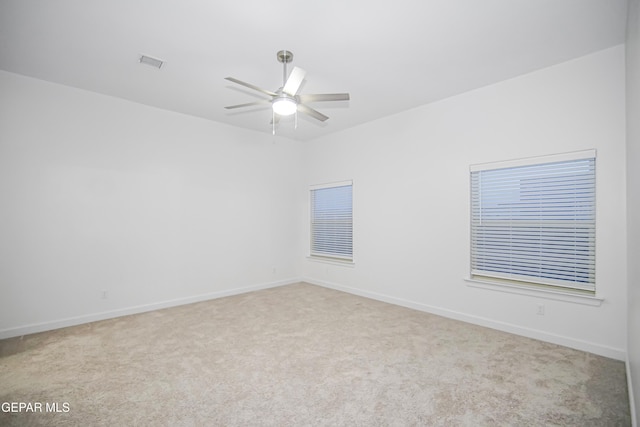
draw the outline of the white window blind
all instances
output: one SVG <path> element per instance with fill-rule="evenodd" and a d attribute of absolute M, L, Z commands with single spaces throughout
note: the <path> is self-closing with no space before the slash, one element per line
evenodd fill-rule
<path fill-rule="evenodd" d="M 595 292 L 595 151 L 591 151 L 559 156 L 562 160 L 520 165 L 527 162 L 515 162 L 516 166 L 499 167 L 502 164 L 471 166 L 471 277 L 487 277 Z"/>
<path fill-rule="evenodd" d="M 311 202 L 311 255 L 349 260 L 353 260 L 353 232 L 352 209 L 352 181 L 312 187 L 310 192 Z"/>

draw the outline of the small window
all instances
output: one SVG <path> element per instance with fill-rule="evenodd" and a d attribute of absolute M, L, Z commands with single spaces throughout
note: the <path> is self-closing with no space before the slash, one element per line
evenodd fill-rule
<path fill-rule="evenodd" d="M 333 258 L 349 261 L 353 261 L 353 233 L 352 210 L 352 181 L 324 185 L 312 186 L 310 192 L 311 216 L 311 256 Z"/>
<path fill-rule="evenodd" d="M 471 166 L 471 277 L 479 279 L 486 278 L 514 283 L 569 289 L 595 293 L 595 149 L 585 152 L 573 153 L 534 159 Z"/>

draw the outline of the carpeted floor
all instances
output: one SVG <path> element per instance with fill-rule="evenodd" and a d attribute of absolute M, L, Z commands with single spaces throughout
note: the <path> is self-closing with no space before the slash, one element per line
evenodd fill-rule
<path fill-rule="evenodd" d="M 630 418 L 624 363 L 611 359 L 306 284 L 296 284 L 236 296 L 0 341 L 0 425 L 7 426 L 267 426 L 629 426 Z M 5 403 L 31 403 L 32 412 L 11 413 Z"/>

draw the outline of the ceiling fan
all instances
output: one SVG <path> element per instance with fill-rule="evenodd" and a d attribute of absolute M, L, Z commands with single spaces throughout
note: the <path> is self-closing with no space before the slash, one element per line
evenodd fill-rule
<path fill-rule="evenodd" d="M 278 61 L 283 64 L 283 85 L 275 91 L 266 90 L 252 84 L 230 77 L 224 79 L 257 91 L 269 96 L 269 99 L 236 105 L 226 106 L 225 109 L 233 109 L 271 103 L 272 107 L 272 123 L 275 134 L 275 125 L 281 116 L 288 116 L 298 112 L 303 113 L 322 122 L 326 121 L 329 117 L 310 107 L 305 104 L 314 102 L 327 101 L 345 101 L 350 99 L 349 93 L 321 94 L 299 94 L 300 89 L 306 75 L 306 71 L 295 66 L 287 78 L 287 64 L 293 60 L 293 53 L 286 50 L 282 50 L 276 53 Z"/>

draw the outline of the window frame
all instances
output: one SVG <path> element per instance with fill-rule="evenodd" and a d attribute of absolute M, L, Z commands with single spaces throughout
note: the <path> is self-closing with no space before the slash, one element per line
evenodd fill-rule
<path fill-rule="evenodd" d="M 309 234 L 309 256 L 311 259 L 344 264 L 353 264 L 354 260 L 353 251 L 353 180 L 344 180 L 346 181 L 333 182 L 322 184 L 311 185 L 309 188 L 309 223 L 310 227 Z M 333 252 L 327 251 L 326 252 L 314 250 L 315 235 L 314 234 L 315 227 L 314 214 L 314 192 L 317 190 L 325 190 L 335 188 L 341 188 L 344 187 L 351 187 L 351 195 L 349 216 L 350 247 L 350 254 L 346 255 L 340 254 L 341 250 L 337 250 Z"/>
<path fill-rule="evenodd" d="M 470 190 L 470 216 L 469 220 L 470 230 L 469 274 L 468 281 L 485 283 L 530 290 L 534 289 L 546 291 L 576 294 L 593 297 L 596 293 L 596 246 L 595 242 L 596 236 L 596 150 L 585 150 L 583 151 L 489 163 L 477 164 L 469 166 Z M 593 180 L 593 194 L 590 200 L 592 204 L 592 217 L 589 221 L 589 226 L 593 228 L 589 238 L 589 253 L 593 260 L 589 266 L 593 273 L 588 282 L 549 280 L 541 276 L 527 275 L 520 275 L 509 273 L 492 272 L 491 270 L 474 269 L 474 251 L 479 254 L 484 249 L 478 249 L 477 242 L 474 242 L 474 227 L 478 227 L 477 223 L 478 217 L 484 218 L 482 213 L 483 205 L 478 206 L 481 191 L 481 186 L 478 194 L 474 194 L 474 173 L 488 171 L 515 170 L 520 167 L 527 166 L 538 166 L 545 167 L 560 163 L 593 160 L 593 169 L 589 170 Z M 548 224 L 538 220 L 540 228 L 548 227 Z M 510 218 L 510 224 L 514 224 L 517 219 Z M 513 251 L 513 246 L 509 245 L 507 251 Z M 480 209 L 480 213 L 474 213 L 474 209 Z M 580 222 L 574 219 L 574 225 Z M 509 226 L 517 230 L 517 226 Z M 520 182 L 524 177 L 519 177 Z M 539 262 L 544 265 L 544 260 Z M 575 241 L 579 242 L 577 236 Z M 559 176 L 559 181 L 563 178 Z"/>

